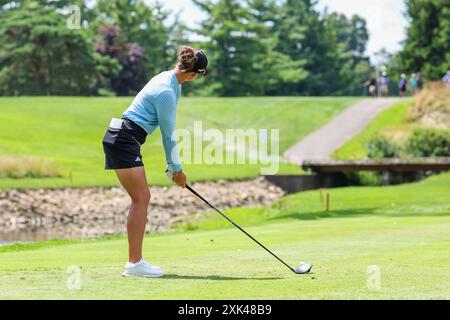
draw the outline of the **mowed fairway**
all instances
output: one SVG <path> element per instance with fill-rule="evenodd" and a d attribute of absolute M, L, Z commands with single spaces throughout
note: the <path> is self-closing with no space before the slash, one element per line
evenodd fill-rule
<path fill-rule="evenodd" d="M 101 141 L 111 118 L 120 117 L 133 98 L 43 97 L 25 97 L 23 98 L 0 98 L 0 155 L 29 156 L 53 160 L 63 176 L 59 178 L 0 179 L 0 189 L 12 187 L 33 188 L 44 187 L 118 185 L 114 172 L 104 170 L 104 157 Z M 263 97 L 259 98 L 181 98 L 177 118 L 177 127 L 192 130 L 194 121 L 202 121 L 203 130 L 214 128 L 225 132 L 226 128 L 239 129 L 280 129 L 280 155 L 286 149 L 307 134 L 321 126 L 347 107 L 356 102 L 358 98 L 306 98 Z M 232 179 L 258 176 L 261 167 L 269 167 L 268 163 L 249 165 L 247 160 L 247 164 L 189 164 L 184 166 L 190 180 Z M 148 137 L 142 151 L 148 178 L 150 184 L 164 185 L 170 183 L 164 173 L 165 161 L 159 129 L 153 135 Z M 281 163 L 280 172 L 299 172 L 298 167 Z"/>
<path fill-rule="evenodd" d="M 7 299 L 241 299 L 450 299 L 449 253 L 450 249 L 450 173 L 432 177 L 419 183 L 397 186 L 330 189 L 332 212 L 324 213 L 317 190 L 291 195 L 266 208 L 228 210 L 234 219 L 294 267 L 301 261 L 314 262 L 313 274 L 295 275 L 234 228 L 223 227 L 222 220 L 213 218 L 207 222 L 198 223 L 195 231 L 150 235 L 145 238 L 145 258 L 164 269 L 168 275 L 159 279 L 124 278 L 120 277 L 127 252 L 126 239 L 100 240 L 88 240 L 77 243 L 54 246 L 42 244 L 28 249 L 26 244 L 0 248 L 0 299 Z M 73 270 L 80 270 L 80 289 L 71 288 Z"/>

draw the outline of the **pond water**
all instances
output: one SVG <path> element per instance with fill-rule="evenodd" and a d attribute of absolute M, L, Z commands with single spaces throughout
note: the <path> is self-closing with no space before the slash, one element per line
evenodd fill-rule
<path fill-rule="evenodd" d="M 41 230 L 39 231 L 28 231 L 14 232 L 8 233 L 0 232 L 0 246 L 9 245 L 19 243 L 28 243 L 38 241 L 42 241 L 56 239 L 78 239 L 83 237 L 70 236 L 66 236 L 59 234 L 52 233 L 52 230 Z"/>
<path fill-rule="evenodd" d="M 21 241 L 12 241 L 4 242 L 0 241 L 0 247 L 3 246 L 11 245 L 21 243 L 21 244 L 24 243 L 29 243 L 31 242 Z"/>

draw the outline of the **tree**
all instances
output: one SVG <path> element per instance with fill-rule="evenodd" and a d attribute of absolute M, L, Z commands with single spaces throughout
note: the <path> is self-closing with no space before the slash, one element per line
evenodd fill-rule
<path fill-rule="evenodd" d="M 301 67 L 301 63 L 291 60 L 289 56 L 276 51 L 277 39 L 273 34 L 273 17 L 271 13 L 275 6 L 275 1 L 237 0 L 221 0 L 217 1 L 205 0 L 193 0 L 209 17 L 201 22 L 201 26 L 198 32 L 209 40 L 200 44 L 206 49 L 211 65 L 211 72 L 203 84 L 207 85 L 207 89 L 202 88 L 204 93 L 225 96 L 235 96 L 277 94 L 281 92 L 279 88 L 284 84 L 294 83 L 307 76 Z"/>
<path fill-rule="evenodd" d="M 407 14 L 410 20 L 410 24 L 407 31 L 407 38 L 405 42 L 404 48 L 399 54 L 399 58 L 403 68 L 411 72 L 421 71 L 425 77 L 430 80 L 438 80 L 449 69 L 450 63 L 450 8 L 448 0 L 406 0 Z"/>
<path fill-rule="evenodd" d="M 93 81 L 95 73 L 95 67 L 92 47 L 81 31 L 67 29 L 64 17 L 53 10 L 37 6 L 33 10 L 21 9 L 6 10 L 0 13 L 0 41 L 1 45 L 0 50 L 0 95 L 84 95 L 93 93 Z"/>
<path fill-rule="evenodd" d="M 336 89 L 335 83 L 339 78 L 338 71 L 340 68 L 338 45 L 330 29 L 327 29 L 325 21 L 321 16 L 314 8 L 316 1 L 310 0 L 285 0 L 280 3 L 280 12 L 278 20 L 275 25 L 275 31 L 278 37 L 278 43 L 276 50 L 288 56 L 294 61 L 305 61 L 304 69 L 308 72 L 309 76 L 295 85 L 295 87 L 290 88 L 291 93 L 307 95 L 325 95 L 333 93 Z"/>
<path fill-rule="evenodd" d="M 4 9 L 4 11 L 12 9 L 29 9 L 46 6 L 52 8 L 63 8 L 69 5 L 83 5 L 85 0 L 60 0 L 56 1 L 40 0 L 0 0 L 0 11 Z"/>
<path fill-rule="evenodd" d="M 336 64 L 335 73 L 336 75 L 332 84 L 334 93 L 340 95 L 359 95 L 363 90 L 363 83 L 368 80 L 373 71 L 368 57 L 365 56 L 366 47 L 369 36 L 365 20 L 361 17 L 357 15 L 347 18 L 344 14 L 332 13 L 324 15 L 325 26 L 330 35 L 329 42 L 335 44 L 329 48 L 336 51 Z"/>
<path fill-rule="evenodd" d="M 110 26 L 105 26 L 98 28 L 99 36 L 96 41 L 96 52 L 105 58 L 108 57 L 108 60 L 103 60 L 104 63 L 113 65 L 114 69 L 102 68 L 102 73 L 103 79 L 107 79 L 110 81 L 103 81 L 103 85 L 109 86 L 120 96 L 133 95 L 140 91 L 147 81 L 147 74 L 144 66 L 146 59 L 144 49 L 136 43 L 126 43 L 119 26 Z"/>
<path fill-rule="evenodd" d="M 90 25 L 91 29 L 97 31 L 99 27 L 111 25 L 119 27 L 121 31 L 121 36 L 124 42 L 137 44 L 143 48 L 146 56 L 145 67 L 149 75 L 154 75 L 160 72 L 164 68 L 169 67 L 173 62 L 173 57 L 170 55 L 168 45 L 172 30 L 176 29 L 175 23 L 179 25 L 179 21 L 175 19 L 174 24 L 166 26 L 164 22 L 168 20 L 169 12 L 163 9 L 161 3 L 158 2 L 151 6 L 148 5 L 141 0 L 98 0 L 91 14 L 96 18 Z"/>
<path fill-rule="evenodd" d="M 250 0 L 249 4 L 252 16 L 256 22 L 262 25 L 261 31 L 259 35 L 260 40 L 266 45 L 266 54 L 263 63 L 263 70 L 267 75 L 264 79 L 264 93 L 271 95 L 288 95 L 296 94 L 296 86 L 308 76 L 308 72 L 304 69 L 306 62 L 304 59 L 298 59 L 292 58 L 288 55 L 277 50 L 277 48 L 280 44 L 280 39 L 277 28 L 280 21 L 280 8 L 276 0 Z M 290 30 L 290 37 L 294 42 L 302 38 L 302 29 L 297 30 Z"/>
<path fill-rule="evenodd" d="M 211 93 L 223 96 L 237 96 L 261 94 L 263 91 L 261 83 L 255 79 L 262 66 L 259 62 L 264 51 L 263 44 L 259 41 L 258 34 L 258 26 L 251 21 L 251 16 L 247 7 L 244 7 L 244 1 L 236 0 L 221 0 L 217 1 L 205 0 L 204 1 L 196 0 L 192 1 L 208 14 L 208 18 L 201 22 L 201 28 L 198 32 L 209 39 L 203 45 L 207 52 L 210 63 L 213 66 L 207 80 L 211 85 Z"/>

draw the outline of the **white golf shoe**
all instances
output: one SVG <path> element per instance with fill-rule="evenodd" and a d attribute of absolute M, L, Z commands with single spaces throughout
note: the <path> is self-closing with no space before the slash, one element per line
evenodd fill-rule
<path fill-rule="evenodd" d="M 157 266 L 153 266 L 145 261 L 146 260 L 141 259 L 140 261 L 136 263 L 132 263 L 128 262 L 125 264 L 125 270 L 122 274 L 122 276 L 129 277 L 160 277 L 164 275 L 164 272 Z"/>

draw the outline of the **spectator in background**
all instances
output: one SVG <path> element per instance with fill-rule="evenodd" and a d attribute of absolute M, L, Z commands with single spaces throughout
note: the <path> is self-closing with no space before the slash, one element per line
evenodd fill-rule
<path fill-rule="evenodd" d="M 448 70 L 444 77 L 442 79 L 443 83 L 446 88 L 450 88 L 450 70 Z"/>
<path fill-rule="evenodd" d="M 417 84 L 417 91 L 418 91 L 422 90 L 423 86 L 423 79 L 421 73 L 422 72 L 418 72 L 416 76 Z"/>
<path fill-rule="evenodd" d="M 399 82 L 399 94 L 401 97 L 405 96 L 405 95 L 407 88 L 407 82 L 406 75 L 402 73 Z"/>
<path fill-rule="evenodd" d="M 414 72 L 411 76 L 409 80 L 409 85 L 412 96 L 413 94 L 414 96 L 417 91 L 418 87 L 417 75 Z"/>
<path fill-rule="evenodd" d="M 372 78 L 365 82 L 364 85 L 364 86 L 368 87 L 368 92 L 370 96 L 375 97 L 377 94 L 377 81 L 373 76 Z"/>
<path fill-rule="evenodd" d="M 383 71 L 381 77 L 379 78 L 380 90 L 381 96 L 387 96 L 389 93 L 389 82 L 390 80 L 387 74 L 387 72 Z"/>

